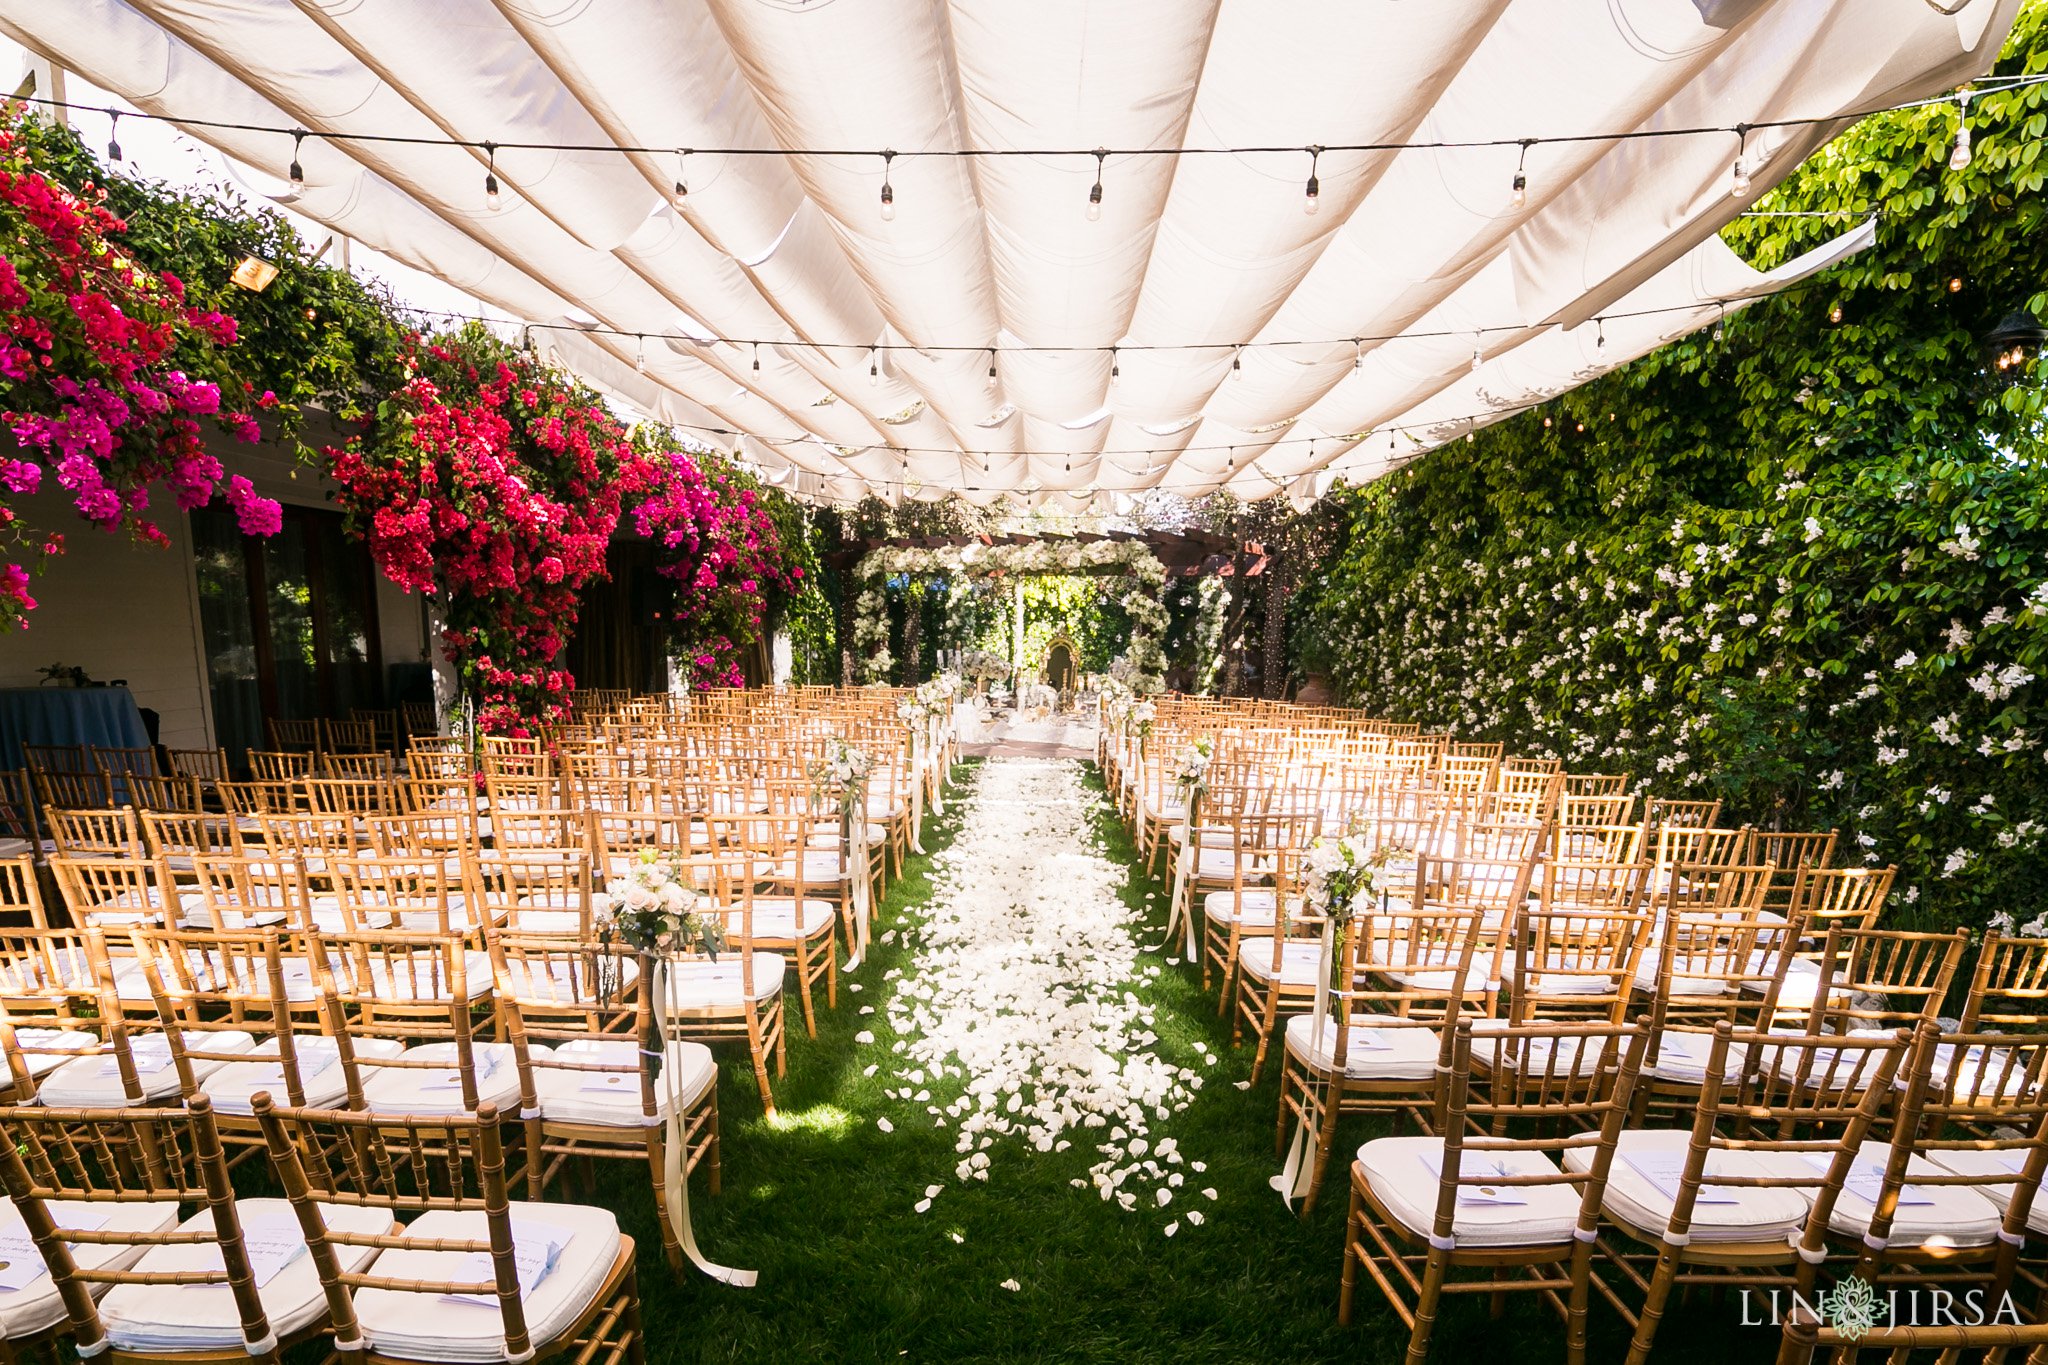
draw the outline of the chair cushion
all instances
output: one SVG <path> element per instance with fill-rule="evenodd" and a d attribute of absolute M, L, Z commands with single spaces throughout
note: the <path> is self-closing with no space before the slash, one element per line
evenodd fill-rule
<path fill-rule="evenodd" d="M 1907 1181 L 1901 1190 L 1888 1242 L 1893 1248 L 1986 1246 L 1993 1240 L 2001 1212 L 1985 1195 L 1965 1187 L 1913 1184 L 1912 1175 L 1942 1175 L 1945 1168 L 1917 1155 L 1908 1158 Z M 1860 1239 L 1869 1229 L 1892 1150 L 1888 1142 L 1867 1141 L 1859 1148 L 1849 1175 L 1829 1215 L 1829 1231 L 1840 1236 Z M 1779 1153 L 1758 1153 L 1759 1157 L 1788 1174 L 1824 1176 L 1831 1154 Z"/>
<path fill-rule="evenodd" d="M 1202 899 L 1203 911 L 1207 918 L 1221 924 L 1235 922 L 1243 926 L 1271 928 L 1275 923 L 1276 891 L 1272 888 L 1247 888 L 1241 891 L 1221 890 L 1207 892 Z"/>
<path fill-rule="evenodd" d="M 553 1047 L 553 1058 L 558 1061 L 634 1066 L 632 1072 L 596 1072 L 567 1070 L 545 1065 L 534 1067 L 535 1087 L 544 1120 L 623 1127 L 640 1127 L 646 1115 L 638 1073 L 639 1045 L 632 1040 L 588 1038 L 568 1040 Z M 711 1050 L 696 1042 L 674 1041 L 664 1051 L 662 1072 L 652 1086 L 658 1118 L 667 1116 L 671 1088 L 687 1113 L 715 1084 L 716 1068 Z"/>
<path fill-rule="evenodd" d="M 1696 1031 L 1666 1029 L 1659 1034 L 1657 1044 L 1657 1060 L 1654 1067 L 1646 1066 L 1645 1073 L 1660 1082 L 1679 1084 L 1703 1085 L 1712 1045 L 1711 1035 Z M 1723 1081 L 1737 1081 L 1742 1074 L 1746 1050 L 1746 1045 L 1730 1045 L 1724 1061 L 1722 1076 Z"/>
<path fill-rule="evenodd" d="M 23 1060 L 31 1076 L 41 1076 L 65 1064 L 69 1060 L 60 1053 L 86 1051 L 99 1046 L 99 1035 L 90 1032 L 40 1027 L 23 1027 L 15 1030 L 17 1045 L 24 1050 Z"/>
<path fill-rule="evenodd" d="M 1934 1165 L 1958 1175 L 1975 1176 L 2008 1175 L 2017 1178 L 2024 1170 L 2028 1153 L 2021 1147 L 1983 1150 L 1936 1150 L 1928 1153 L 1925 1159 Z M 2015 1191 L 2015 1184 L 2003 1183 L 1969 1187 L 1971 1191 L 1989 1201 L 2002 1216 L 2008 1207 Z M 2048 1236 L 2048 1202 L 2037 1194 L 2028 1214 L 2027 1225 L 2029 1232 Z M 1951 1193 L 1960 1187 L 1949 1187 Z"/>
<path fill-rule="evenodd" d="M 1287 940 L 1282 946 L 1279 982 L 1282 987 L 1313 990 L 1323 970 L 1323 949 L 1319 940 Z M 1239 958 L 1241 970 L 1249 977 L 1260 982 L 1271 982 L 1274 978 L 1274 940 L 1270 937 L 1240 939 Z"/>
<path fill-rule="evenodd" d="M 597 963 L 573 962 L 560 958 L 545 959 L 545 971 L 535 971 L 542 959 L 512 959 L 506 963 L 505 988 L 517 999 L 540 1004 L 592 1004 L 607 996 L 614 1001 L 634 990 L 640 968 L 635 957 L 620 955 L 599 959 Z M 602 981 L 592 974 L 592 968 L 601 966 L 606 975 Z"/>
<path fill-rule="evenodd" d="M 279 1105 L 289 1103 L 282 1063 L 275 1060 L 279 1045 L 275 1037 L 265 1037 L 251 1050 L 250 1057 L 270 1059 L 225 1064 L 206 1079 L 205 1090 L 218 1113 L 252 1115 L 254 1094 L 268 1091 Z M 307 1106 L 319 1108 L 340 1107 L 347 1096 L 346 1073 L 340 1063 L 338 1043 L 333 1038 L 317 1035 L 294 1036 L 294 1053 Z M 351 1039 L 358 1060 L 395 1057 L 404 1051 L 404 1044 L 398 1039 L 363 1037 Z"/>
<path fill-rule="evenodd" d="M 38 1086 L 40 1102 L 51 1107 L 119 1107 L 129 1102 L 113 1053 L 76 1058 L 53 1070 Z M 180 1083 L 177 1069 L 171 1058 L 168 1038 L 159 1033 L 129 1034 L 129 1043 L 144 1101 L 163 1100 L 179 1093 Z M 252 1035 L 244 1031 L 223 1030 L 183 1033 L 185 1047 L 213 1052 L 247 1052 L 255 1046 Z M 225 1063 L 194 1059 L 190 1064 L 195 1083 L 202 1083 Z"/>
<path fill-rule="evenodd" d="M 447 1067 L 363 1067 L 364 1096 L 368 1109 L 399 1114 L 466 1113 L 459 1077 L 459 1048 L 451 1041 L 406 1050 L 405 1060 L 447 1062 Z M 519 1109 L 520 1083 L 514 1050 L 511 1044 L 476 1042 L 471 1046 L 479 1105 L 494 1104 L 503 1116 L 512 1117 Z"/>
<path fill-rule="evenodd" d="M 1454 1213 L 1453 1235 L 1459 1246 L 1480 1247 L 1543 1246 L 1571 1242 L 1583 1201 L 1578 1185 L 1558 1184 L 1498 1188 L 1492 1199 L 1476 1187 L 1461 1188 Z M 1441 1183 L 1442 1140 L 1432 1136 L 1378 1138 L 1359 1148 L 1356 1165 L 1382 1208 L 1416 1238 L 1425 1238 L 1433 1231 Z M 1461 1174 L 1474 1173 L 1482 1163 L 1507 1175 L 1561 1174 L 1558 1167 L 1545 1153 L 1528 1151 L 1483 1152 L 1469 1147 L 1461 1157 Z"/>
<path fill-rule="evenodd" d="M 392 963 L 381 957 L 369 959 L 369 980 L 354 983 L 358 992 L 366 989 L 380 999 L 397 1002 L 444 1000 L 450 998 L 453 986 L 441 973 L 438 958 L 421 956 L 417 970 L 401 961 L 394 971 Z M 477 950 L 468 950 L 463 953 L 464 983 L 467 998 L 473 1000 L 489 995 L 493 989 L 493 968 L 487 953 Z"/>
<path fill-rule="evenodd" d="M 1248 851 L 1243 853 L 1228 847 L 1221 848 L 1204 845 L 1197 850 L 1193 874 L 1196 879 L 1203 882 L 1231 882 L 1239 876 L 1241 868 L 1243 878 L 1248 881 L 1265 879 L 1270 874 L 1270 861 L 1256 856 Z"/>
<path fill-rule="evenodd" d="M 755 940 L 780 943 L 794 943 L 798 938 L 807 939 L 830 933 L 834 925 L 835 911 L 831 903 L 806 897 L 801 903 L 801 915 L 794 897 L 757 898 L 753 902 L 751 928 Z"/>
<path fill-rule="evenodd" d="M 1627 1130 L 1620 1134 L 1603 1199 L 1603 1213 L 1629 1230 L 1649 1234 L 1644 1240 L 1656 1241 L 1668 1227 L 1690 1139 L 1690 1130 Z M 1803 1226 L 1811 1203 L 1802 1189 L 1779 1187 L 1756 1188 L 1705 1185 L 1695 1205 L 1689 1230 L 1693 1242 L 1784 1242 L 1787 1236 Z M 1780 1174 L 1759 1153 L 1721 1150 L 1708 1153 L 1708 1172 L 1738 1176 Z M 1589 1150 L 1568 1151 L 1565 1164 L 1574 1171 L 1588 1169 L 1593 1155 Z"/>
<path fill-rule="evenodd" d="M 669 969 L 670 1010 L 675 1013 L 694 1014 L 736 1012 L 745 1004 L 741 964 L 736 954 L 726 953 L 713 962 L 702 958 L 673 963 Z M 781 989 L 786 968 L 785 959 L 777 953 L 754 951 L 751 963 L 753 997 L 756 1002 L 768 999 Z"/>
<path fill-rule="evenodd" d="M 113 1344 L 120 1349 L 161 1352 L 239 1349 L 245 1340 L 231 1291 L 226 1284 L 117 1285 L 100 1304 L 101 1319 Z M 281 1339 L 326 1318 L 327 1304 L 312 1257 L 303 1250 L 304 1238 L 291 1204 L 282 1198 L 237 1199 L 236 1207 L 246 1242 L 297 1243 L 302 1249 L 264 1282 L 260 1268 L 258 1292 L 271 1332 Z M 150 1248 L 136 1267 L 145 1273 L 217 1269 L 222 1265 L 218 1245 L 211 1242 Z M 388 1210 L 322 1204 L 320 1209 L 330 1229 L 374 1234 L 394 1231 L 398 1225 Z M 334 1251 L 343 1270 L 357 1270 L 374 1258 L 378 1249 L 337 1244 Z M 213 1231 L 212 1212 L 203 1209 L 180 1225 L 182 1231 Z"/>
<path fill-rule="evenodd" d="M 1363 1080 L 1425 1080 L 1433 1078 L 1441 1050 L 1441 1040 L 1435 1029 L 1395 1021 L 1389 1016 L 1354 1015 L 1347 1030 L 1345 1076 Z M 1313 1016 L 1299 1013 L 1286 1019 L 1285 1043 L 1289 1052 L 1326 1074 L 1334 1071 L 1338 1028 L 1326 1018 L 1318 1036 Z"/>
<path fill-rule="evenodd" d="M 1553 1075 L 1559 1077 L 1592 1074 L 1599 1066 L 1608 1046 L 1608 1038 L 1594 1038 L 1587 1046 L 1580 1035 L 1567 1034 L 1554 1037 L 1523 1038 L 1518 1049 L 1508 1059 L 1533 1076 Z M 1511 1021 L 1501 1018 L 1483 1018 L 1473 1021 L 1472 1055 L 1475 1065 L 1490 1067 L 1496 1064 L 1504 1040 L 1486 1035 L 1509 1027 Z"/>
<path fill-rule="evenodd" d="M 553 1268 L 524 1298 L 523 1307 L 532 1344 L 541 1348 L 572 1326 L 601 1293 L 622 1243 L 614 1215 L 609 1210 L 579 1205 L 518 1201 L 511 1210 L 514 1246 L 535 1248 L 549 1240 L 563 1240 Z M 441 1295 L 379 1288 L 358 1289 L 354 1302 L 360 1325 L 372 1351 L 414 1360 L 444 1362 L 499 1362 L 506 1357 L 500 1308 Z M 381 1254 L 378 1275 L 420 1281 L 489 1280 L 489 1272 L 475 1269 L 470 1253 L 393 1247 Z M 436 1210 L 424 1214 L 407 1228 L 408 1235 L 424 1239 L 488 1241 L 486 1215 L 481 1211 Z"/>
<path fill-rule="evenodd" d="M 123 1203 L 52 1200 L 45 1206 L 57 1228 L 132 1233 L 166 1231 L 178 1225 L 181 1205 L 176 1200 Z M 0 1293 L 0 1336 L 14 1341 L 62 1322 L 67 1314 L 54 1280 L 45 1267 L 40 1275 L 17 1290 Z M 71 1246 L 72 1261 L 81 1269 L 127 1269 L 140 1259 L 145 1248 L 85 1243 Z M 0 1238 L 27 1239 L 27 1228 L 12 1201 L 0 1196 Z M 92 1285 L 95 1298 L 106 1294 L 108 1285 Z"/>

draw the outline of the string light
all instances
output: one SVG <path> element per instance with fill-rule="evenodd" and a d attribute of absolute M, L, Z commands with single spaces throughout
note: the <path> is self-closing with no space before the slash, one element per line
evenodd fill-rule
<path fill-rule="evenodd" d="M 1482 369 L 1484 363 L 1483 348 L 1475 344 L 1470 363 L 1470 370 L 1475 373 Z"/>
<path fill-rule="evenodd" d="M 1243 348 L 1241 344 L 1233 347 L 1232 371 L 1237 372 L 1241 371 L 1241 356 Z"/>
<path fill-rule="evenodd" d="M 1307 148 L 1311 158 L 1311 166 L 1305 189 L 1304 213 L 1311 216 L 1315 215 L 1319 208 L 1319 180 L 1317 172 L 1320 153 L 1322 149 L 1320 145 Z"/>
<path fill-rule="evenodd" d="M 686 164 L 690 149 L 678 149 L 676 154 L 678 161 L 677 176 L 670 195 L 670 201 L 675 211 L 682 212 L 687 207 Z"/>
<path fill-rule="evenodd" d="M 1948 161 L 1949 168 L 1954 171 L 1961 171 L 1968 168 L 1972 160 L 1971 132 L 1967 115 L 1968 92 L 1964 92 L 1957 97 L 1959 122 L 1954 147 Z"/>
<path fill-rule="evenodd" d="M 1117 348 L 1112 347 L 1110 352 L 1112 361 L 1109 377 L 1109 383 L 1113 386 L 1118 384 L 1120 377 L 1120 366 L 1118 362 Z"/>
<path fill-rule="evenodd" d="M 1718 343 L 1724 340 L 1725 304 L 1717 304 L 1717 315 L 1711 338 L 1713 342 Z"/>
<path fill-rule="evenodd" d="M 296 193 L 305 189 L 304 174 L 300 158 L 301 147 L 304 139 L 307 134 L 305 130 L 294 130 L 293 135 L 293 151 L 288 170 L 288 177 L 291 188 Z"/>
<path fill-rule="evenodd" d="M 1097 148 L 1094 153 L 1097 163 L 1096 176 L 1089 193 L 1086 216 L 1089 221 L 1099 221 L 1102 212 L 1104 163 L 1108 154 L 1107 149 Z"/>
<path fill-rule="evenodd" d="M 1831 308 L 1828 316 L 1831 324 L 1840 324 L 1843 319 L 1843 311 L 1839 304 Z"/>
<path fill-rule="evenodd" d="M 880 215 L 883 221 L 893 221 L 895 214 L 895 202 L 891 174 L 893 160 L 896 154 L 893 150 L 886 150 L 881 153 L 884 164 L 884 176 L 880 192 Z"/>
<path fill-rule="evenodd" d="M 1741 123 L 1736 129 L 1739 139 L 1737 155 L 1733 164 L 1730 191 L 1731 197 L 1740 198 L 1747 196 L 1751 189 L 1751 180 L 1746 163 L 1746 140 L 1750 125 Z"/>
<path fill-rule="evenodd" d="M 752 354 L 752 370 L 758 374 L 762 368 L 759 351 L 759 342 L 753 343 Z"/>
<path fill-rule="evenodd" d="M 1596 351 L 1604 351 L 1605 344 L 1604 327 L 1604 317 L 1596 317 Z"/>
<path fill-rule="evenodd" d="M 1363 365 L 1363 338 L 1353 338 L 1354 352 L 1354 372 L 1362 371 Z"/>
<path fill-rule="evenodd" d="M 870 386 L 879 386 L 879 374 L 876 348 L 870 346 L 870 361 L 869 382 Z"/>
<path fill-rule="evenodd" d="M 1525 206 L 1527 195 L 1526 154 L 1530 146 L 1534 145 L 1534 139 L 1523 139 L 1520 143 L 1520 149 L 1516 171 L 1511 183 L 1511 205 L 1517 209 Z"/>
<path fill-rule="evenodd" d="M 106 151 L 109 161 L 117 163 L 122 160 L 122 150 L 118 141 L 118 123 L 120 114 L 114 111 L 110 116 L 109 140 Z"/>
<path fill-rule="evenodd" d="M 992 347 L 988 352 L 989 360 L 985 388 L 992 391 L 997 387 L 998 377 L 996 354 Z"/>
<path fill-rule="evenodd" d="M 1959 277 L 1952 277 L 1948 283 L 1948 290 L 1952 293 L 1959 293 L 1963 287 L 1963 280 Z"/>
<path fill-rule="evenodd" d="M 646 373 L 647 365 L 645 344 L 646 340 L 644 334 L 637 337 L 636 359 L 635 363 L 637 371 L 642 374 Z"/>
<path fill-rule="evenodd" d="M 495 174 L 495 144 L 487 142 L 482 145 L 487 153 L 487 172 L 485 180 L 485 197 L 486 207 L 493 212 L 501 209 L 501 197 L 499 183 Z"/>

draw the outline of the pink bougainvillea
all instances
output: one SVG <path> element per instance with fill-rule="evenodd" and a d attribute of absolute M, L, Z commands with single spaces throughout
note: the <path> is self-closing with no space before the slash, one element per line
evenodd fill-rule
<path fill-rule="evenodd" d="M 756 491 L 740 485 L 732 476 L 683 450 L 666 431 L 644 428 L 635 434 L 640 456 L 647 466 L 645 495 L 632 511 L 635 530 L 660 546 L 659 571 L 676 581 L 674 649 L 698 688 L 743 685 L 740 658 L 745 648 L 758 638 L 764 622 L 767 589 L 795 592 L 804 571 L 791 562 Z"/>
<path fill-rule="evenodd" d="M 20 135 L 21 105 L 0 106 L 0 415 L 18 443 L 18 453 L 0 460 L 0 628 L 16 624 L 32 607 L 29 566 L 62 550 L 62 536 L 31 532 L 5 500 L 34 494 L 49 474 L 69 493 L 79 516 L 110 532 L 124 530 L 147 542 L 163 544 L 166 534 L 148 518 L 151 485 L 162 485 L 181 511 L 203 506 L 222 492 L 249 534 L 271 534 L 279 527 L 280 509 L 239 476 L 223 485 L 221 463 L 203 448 L 202 418 L 252 441 L 262 434 L 250 415 L 225 408 L 219 383 L 188 375 L 189 362 L 235 344 L 235 319 L 186 305 L 184 285 L 173 273 L 151 274 L 117 246 L 126 224 L 96 201 L 80 197 L 35 171 Z"/>
<path fill-rule="evenodd" d="M 640 489 L 646 472 L 625 430 L 588 391 L 474 327 L 451 336 L 417 342 L 407 362 L 408 382 L 383 405 L 387 415 L 327 457 L 340 504 L 385 574 L 405 588 L 439 595 L 447 616 L 443 641 L 487 732 L 524 735 L 565 715 L 574 681 L 557 660 L 577 621 L 579 589 L 604 575 L 606 550 L 626 496 Z"/>

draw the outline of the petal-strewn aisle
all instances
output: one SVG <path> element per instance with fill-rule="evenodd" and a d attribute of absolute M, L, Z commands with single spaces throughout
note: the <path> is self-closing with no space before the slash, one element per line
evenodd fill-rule
<path fill-rule="evenodd" d="M 1217 1195 L 1203 1184 L 1204 1163 L 1181 1151 L 1170 1122 L 1203 1085 L 1203 1075 L 1159 1056 L 1154 1008 L 1139 991 L 1163 970 L 1141 950 L 1138 918 L 1121 897 L 1130 873 L 1097 847 L 1091 826 L 1103 803 L 1073 760 L 996 758 L 979 767 L 964 798 L 960 832 L 933 865 L 934 897 L 903 929 L 913 953 L 908 971 L 893 982 L 881 1029 L 859 1035 L 883 1055 L 868 1064 L 883 1071 L 892 1098 L 921 1103 L 931 1125 L 955 1130 L 956 1166 L 913 1194 L 921 1211 L 952 1181 L 1000 1180 L 1004 1155 L 1017 1149 L 1052 1153 L 1080 1145 L 1097 1156 L 1086 1177 L 1072 1180 L 1094 1197 L 1156 1215 L 1167 1236 L 1206 1220 L 1202 1206 Z M 931 1087 L 951 1080 L 949 1102 L 934 1102 Z"/>

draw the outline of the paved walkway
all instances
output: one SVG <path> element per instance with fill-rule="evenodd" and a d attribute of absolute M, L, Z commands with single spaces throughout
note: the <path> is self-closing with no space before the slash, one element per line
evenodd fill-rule
<path fill-rule="evenodd" d="M 1098 730 L 1093 716 L 1059 715 L 1036 718 L 1006 711 L 996 713 L 988 726 L 963 733 L 962 747 L 964 755 L 979 757 L 1015 757 L 1091 759 L 1095 756 Z"/>

